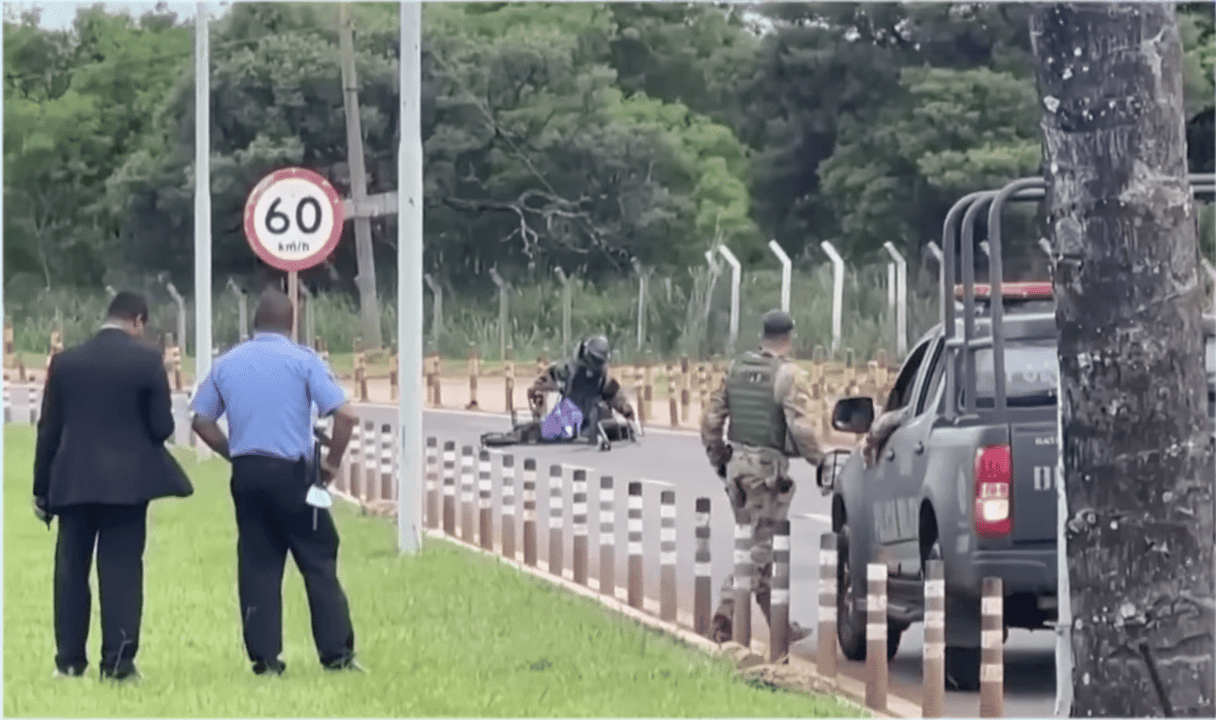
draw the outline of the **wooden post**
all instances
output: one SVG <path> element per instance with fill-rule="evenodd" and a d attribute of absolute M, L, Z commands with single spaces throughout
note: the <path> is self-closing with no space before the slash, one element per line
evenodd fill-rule
<path fill-rule="evenodd" d="M 469 382 L 470 394 L 470 401 L 466 407 L 467 410 L 479 409 L 477 398 L 477 390 L 479 369 L 478 354 L 476 344 L 469 342 L 468 361 Z"/>
<path fill-rule="evenodd" d="M 686 420 L 690 417 L 691 389 L 690 362 L 689 356 L 685 355 L 681 358 L 681 391 L 680 396 L 681 412 L 681 416 Z"/>
<path fill-rule="evenodd" d="M 651 404 L 653 399 L 653 367 L 651 363 L 647 361 L 644 366 L 645 379 L 644 382 L 644 397 L 639 401 L 639 405 L 645 406 L 646 410 L 646 415 L 649 416 L 652 408 Z"/>
<path fill-rule="evenodd" d="M 508 345 L 505 356 L 503 373 L 504 379 L 505 408 L 507 413 L 513 413 L 514 409 L 513 401 L 514 397 L 515 367 L 512 347 Z"/>
<path fill-rule="evenodd" d="M 676 388 L 676 379 L 673 365 L 669 363 L 666 367 L 666 372 L 667 388 L 669 400 L 669 406 L 671 427 L 679 427 L 678 398 Z"/>
<path fill-rule="evenodd" d="M 643 369 L 639 366 L 634 366 L 633 371 L 635 391 L 635 397 L 637 401 L 637 406 L 636 410 L 640 424 L 645 424 L 648 419 L 647 404 L 643 402 L 645 395 L 644 378 Z"/>
<path fill-rule="evenodd" d="M 4 326 L 4 363 L 6 366 L 11 363 L 15 354 L 15 339 L 14 328 L 11 322 L 6 322 Z"/>
<path fill-rule="evenodd" d="M 389 374 L 391 401 L 398 401 L 399 393 L 398 362 L 397 354 L 395 353 L 390 356 Z"/>

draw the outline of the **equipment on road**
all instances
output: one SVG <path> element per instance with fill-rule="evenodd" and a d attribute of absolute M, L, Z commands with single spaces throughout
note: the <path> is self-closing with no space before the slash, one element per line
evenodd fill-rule
<path fill-rule="evenodd" d="M 512 430 L 505 432 L 492 432 L 483 434 L 480 439 L 482 447 L 502 447 L 520 444 L 532 445 L 539 444 L 575 444 L 581 441 L 597 445 L 601 451 L 610 450 L 613 443 L 628 441 L 637 444 L 644 433 L 640 424 L 615 412 L 606 402 L 600 400 L 597 413 L 584 413 L 576 407 L 579 427 L 573 428 L 573 432 L 546 433 L 545 420 L 566 418 L 565 409 L 574 406 L 563 395 L 554 406 L 553 414 L 542 419 L 536 406 L 531 407 L 532 420 L 519 422 L 515 410 L 511 411 Z M 583 418 L 589 416 L 599 419 L 585 421 L 594 423 L 594 432 L 584 437 Z"/>

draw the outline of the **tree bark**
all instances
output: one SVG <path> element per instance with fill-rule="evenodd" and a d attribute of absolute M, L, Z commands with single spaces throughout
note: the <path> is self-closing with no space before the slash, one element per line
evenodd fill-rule
<path fill-rule="evenodd" d="M 1068 594 L 1071 603 L 1072 717 L 1213 716 L 1214 677 L 1213 448 L 1206 412 L 1207 394 L 1201 319 L 1204 308 L 1194 207 L 1188 185 L 1182 89 L 1182 50 L 1174 7 L 1165 3 L 1055 4 L 1038 8 L 1030 23 L 1042 105 L 1048 209 L 1057 261 L 1054 277 L 1059 339 L 1065 544 Z"/>

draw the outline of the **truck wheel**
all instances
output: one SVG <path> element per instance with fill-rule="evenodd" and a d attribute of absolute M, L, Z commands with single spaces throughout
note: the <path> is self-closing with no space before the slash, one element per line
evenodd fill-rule
<path fill-rule="evenodd" d="M 851 661 L 864 661 L 867 655 L 866 632 L 866 613 L 859 609 L 858 596 L 853 571 L 850 549 L 850 535 L 848 525 L 843 525 L 838 533 L 837 582 L 837 633 L 844 656 Z M 897 652 L 905 627 L 888 622 L 887 659 L 891 660 Z"/>
<path fill-rule="evenodd" d="M 850 540 L 850 528 L 843 524 L 838 532 L 837 545 L 837 632 L 843 654 L 848 659 L 854 661 L 864 660 L 866 656 L 865 629 L 865 618 L 859 607 L 856 590 L 856 582 L 851 561 Z"/>
<path fill-rule="evenodd" d="M 946 688 L 969 692 L 975 691 L 979 689 L 980 682 L 981 648 L 967 648 L 946 646 L 945 651 L 945 666 Z"/>

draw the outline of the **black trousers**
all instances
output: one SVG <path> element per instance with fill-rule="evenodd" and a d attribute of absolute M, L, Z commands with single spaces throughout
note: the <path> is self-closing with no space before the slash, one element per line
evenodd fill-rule
<path fill-rule="evenodd" d="M 307 463 L 258 456 L 233 457 L 231 486 L 238 529 L 238 588 L 245 645 L 251 662 L 276 663 L 282 650 L 282 587 L 287 552 L 291 554 L 304 579 L 311 616 L 312 633 L 322 665 L 338 666 L 354 657 L 354 635 L 347 598 L 337 578 L 338 532 L 329 511 L 308 506 L 305 499 L 309 485 Z"/>
<path fill-rule="evenodd" d="M 61 672 L 83 672 L 88 665 L 86 646 L 90 624 L 91 598 L 89 579 L 93 555 L 96 548 L 102 631 L 101 666 L 105 671 L 121 675 L 131 671 L 139 645 L 143 598 L 143 554 L 146 543 L 147 503 L 136 505 L 78 505 L 59 510 L 54 580 L 54 622 L 57 647 L 56 664 Z"/>

